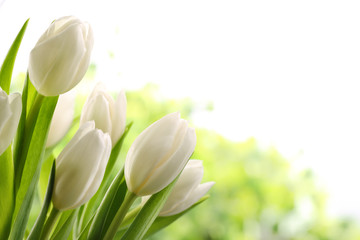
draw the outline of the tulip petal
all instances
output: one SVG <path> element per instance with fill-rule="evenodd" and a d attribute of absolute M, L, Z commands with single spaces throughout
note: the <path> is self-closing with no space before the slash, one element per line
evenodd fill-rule
<path fill-rule="evenodd" d="M 48 135 L 48 138 L 46 143 L 46 147 L 52 146 L 59 142 L 65 135 L 68 131 L 73 121 L 74 114 L 75 100 L 75 96 L 72 91 L 67 93 L 60 96 L 56 107 L 53 116 Z"/>
<path fill-rule="evenodd" d="M 76 144 L 76 143 L 91 131 L 95 129 L 95 123 L 94 121 L 90 121 L 83 124 L 82 124 L 76 133 L 73 137 L 65 147 L 58 157 L 56 161 L 56 164 L 58 168 L 62 163 L 62 159 L 66 159 L 69 154 L 73 151 L 72 149 L 77 147 Z"/>
<path fill-rule="evenodd" d="M 112 147 L 116 144 L 125 130 L 126 116 L 126 97 L 124 91 L 120 92 L 116 102 L 114 100 L 106 90 L 105 86 L 100 82 L 95 85 L 93 90 L 87 99 L 85 103 L 81 114 L 80 123 L 91 120 L 95 120 L 96 127 L 110 134 L 112 142 Z"/>
<path fill-rule="evenodd" d="M 30 79 L 33 84 L 39 93 L 46 96 L 55 96 L 64 93 L 68 91 L 80 82 L 87 70 L 90 60 L 90 55 L 93 45 L 93 35 L 91 27 L 87 23 L 83 23 L 79 20 L 73 17 L 66 17 L 53 22 L 45 33 L 41 37 L 31 52 L 30 57 L 28 70 Z"/>
<path fill-rule="evenodd" d="M 114 109 L 112 117 L 112 128 L 111 137 L 113 144 L 114 145 L 115 145 L 122 135 L 124 133 L 126 125 L 126 115 L 127 101 L 126 96 L 124 91 L 122 89 L 118 95 L 114 105 Z"/>
<path fill-rule="evenodd" d="M 164 162 L 155 169 L 151 174 L 148 180 L 137 193 L 140 196 L 147 195 L 155 193 L 159 191 L 169 184 L 177 176 L 178 176 L 185 166 L 193 152 L 195 148 L 196 142 L 196 137 L 195 130 L 191 128 L 188 128 L 185 136 L 182 140 L 175 152 Z"/>
<path fill-rule="evenodd" d="M 74 78 L 77 82 L 74 86 L 81 80 L 87 71 L 91 58 L 91 53 L 93 48 L 94 42 L 93 31 L 90 25 L 86 23 L 83 23 L 82 27 L 83 35 L 82 35 L 84 39 L 85 47 L 84 57 L 80 60 L 78 67 L 78 71 L 76 72 L 75 73 Z"/>
<path fill-rule="evenodd" d="M 81 118 L 80 122 L 82 123 L 86 121 L 93 120 L 95 121 L 95 124 L 96 128 L 100 129 L 104 132 L 109 133 L 111 133 L 112 124 L 111 121 L 110 106 L 109 102 L 105 96 L 101 94 L 97 94 L 97 95 L 90 99 L 84 107 L 83 112 L 82 110 Z"/>
<path fill-rule="evenodd" d="M 100 165 L 91 184 L 91 187 L 89 187 L 82 199 L 81 204 L 77 204 L 81 205 L 89 200 L 97 191 L 103 179 L 105 171 L 111 152 L 111 146 L 112 148 L 111 140 L 110 136 L 107 134 L 103 134 L 103 139 L 105 147 L 103 151 L 102 157 L 100 159 Z"/>
<path fill-rule="evenodd" d="M 10 144 L 14 137 L 17 129 L 20 118 L 22 108 L 22 104 L 21 95 L 18 93 L 14 93 L 9 96 L 5 106 L 2 102 L 6 102 L 0 99 L 1 115 L 6 114 L 5 116 L 1 116 L 0 119 L 1 120 L 0 125 L 0 155 L 3 153 Z"/>
<path fill-rule="evenodd" d="M 136 189 L 140 187 L 146 180 L 153 169 L 151 166 L 156 166 L 161 159 L 167 154 L 172 147 L 173 141 L 178 128 L 180 116 L 177 112 L 166 116 L 152 124 L 137 137 L 129 149 L 125 162 L 125 176 L 128 187 L 132 192 L 136 193 Z"/>
<path fill-rule="evenodd" d="M 1 131 L 5 123 L 7 122 L 11 115 L 11 110 L 9 104 L 9 96 L 5 93 L 7 92 L 3 91 L 0 87 L 0 131 Z"/>
<path fill-rule="evenodd" d="M 197 202 L 200 198 L 204 196 L 215 183 L 216 182 L 208 182 L 206 183 L 200 184 L 189 196 L 185 201 L 179 203 L 171 209 L 166 212 L 162 212 L 158 215 L 161 216 L 167 216 L 174 215 L 183 211 L 190 207 Z"/>
<path fill-rule="evenodd" d="M 203 171 L 202 161 L 198 160 L 189 160 L 188 164 L 186 165 L 177 182 L 174 188 L 174 189 L 168 199 L 163 209 L 168 205 L 168 206 L 172 206 L 177 202 L 181 202 L 183 201 L 191 195 L 194 189 L 198 187 L 198 186 L 201 182 L 203 175 L 204 169 Z"/>
<path fill-rule="evenodd" d="M 76 144 L 76 148 L 71 148 L 71 150 L 57 168 L 57 169 L 53 199 L 54 205 L 57 209 L 64 210 L 70 209 L 82 205 L 85 201 L 84 197 L 89 197 L 90 194 L 87 194 L 97 174 L 98 170 L 101 166 L 104 155 L 104 150 L 109 148 L 103 140 L 103 134 L 100 130 L 96 130 L 86 133 Z M 63 152 L 68 151 L 64 149 Z"/>

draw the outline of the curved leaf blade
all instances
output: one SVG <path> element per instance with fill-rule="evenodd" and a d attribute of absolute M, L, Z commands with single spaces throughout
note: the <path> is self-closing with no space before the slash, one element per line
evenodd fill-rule
<path fill-rule="evenodd" d="M 53 162 L 50 176 L 49 177 L 48 186 L 45 197 L 44 201 L 43 206 L 39 215 L 32 230 L 31 231 L 27 239 L 30 240 L 36 240 L 40 238 L 42 230 L 43 227 L 46 219 L 47 214 L 51 201 L 53 189 L 55 177 L 55 162 L 53 156 Z"/>
<path fill-rule="evenodd" d="M 11 79 L 15 61 L 18 51 L 28 24 L 29 19 L 27 19 L 25 23 L 24 23 L 22 27 L 11 46 L 5 58 L 0 70 L 0 87 L 8 94 L 9 94 Z"/>
<path fill-rule="evenodd" d="M 0 156 L 0 190 L 1 194 L 0 201 L 0 211 L 1 215 L 0 222 L 0 239 L 7 239 L 10 232 L 12 214 L 14 207 L 14 170 L 13 166 L 11 150 L 11 146 L 9 146 L 7 150 Z"/>

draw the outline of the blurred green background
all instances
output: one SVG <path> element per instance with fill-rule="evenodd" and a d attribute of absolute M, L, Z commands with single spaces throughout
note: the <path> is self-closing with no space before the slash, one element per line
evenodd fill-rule
<path fill-rule="evenodd" d="M 293 169 L 288 161 L 282 157 L 275 148 L 261 149 L 255 138 L 242 142 L 233 142 L 210 130 L 197 128 L 197 144 L 193 158 L 203 160 L 205 171 L 203 181 L 215 181 L 216 183 L 209 192 L 210 198 L 195 208 L 168 227 L 154 235 L 151 239 L 236 239 L 240 240 L 271 239 L 299 239 L 307 240 L 320 239 L 349 240 L 360 239 L 360 228 L 355 222 L 349 219 L 333 219 L 327 216 L 326 209 L 326 193 L 317 187 L 316 178 L 310 170 L 298 172 Z M 128 105 L 128 121 L 135 121 L 130 135 L 126 142 L 130 144 L 137 135 L 150 124 L 168 113 L 179 111 L 183 118 L 191 120 L 192 115 L 196 109 L 196 105 L 189 99 L 182 99 L 174 100 L 162 98 L 156 86 L 150 85 L 141 90 L 127 93 Z M 226 116 L 223 122 L 218 124 L 226 124 Z"/>

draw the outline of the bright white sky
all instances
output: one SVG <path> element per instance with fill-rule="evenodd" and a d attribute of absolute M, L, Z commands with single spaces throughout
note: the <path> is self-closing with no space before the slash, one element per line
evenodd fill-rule
<path fill-rule="evenodd" d="M 39 37 L 53 19 L 66 15 L 74 15 L 91 23 L 95 32 L 95 44 L 93 58 L 98 67 L 98 79 L 118 88 L 133 89 L 150 82 L 160 84 L 163 94 L 171 96 L 188 96 L 201 103 L 213 100 L 215 108 L 213 113 L 199 113 L 195 118 L 197 125 L 212 128 L 234 140 L 243 140 L 253 135 L 265 145 L 275 145 L 299 168 L 310 167 L 316 171 L 321 183 L 330 191 L 330 213 L 360 217 L 358 184 L 360 180 L 360 93 L 360 2 L 343 0 L 263 1 L 213 1 L 209 0 L 157 1 L 114 1 L 64 0 L 60 1 L 38 0 L 6 0 L 0 9 L 0 62 L 26 18 L 32 17 L 20 51 L 15 71 L 25 71 L 29 52 Z"/>

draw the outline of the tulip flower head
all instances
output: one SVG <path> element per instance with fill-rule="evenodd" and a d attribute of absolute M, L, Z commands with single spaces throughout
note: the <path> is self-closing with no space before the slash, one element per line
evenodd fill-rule
<path fill-rule="evenodd" d="M 197 202 L 200 198 L 204 196 L 214 184 L 214 182 L 209 182 L 201 184 L 200 183 L 202 179 L 204 170 L 203 171 L 202 161 L 198 160 L 189 160 L 188 164 L 185 167 L 168 198 L 158 216 L 169 216 L 177 214 L 187 209 Z M 143 201 L 145 201 L 150 197 L 143 197 Z"/>
<path fill-rule="evenodd" d="M 124 170 L 126 182 L 129 190 L 139 196 L 151 195 L 161 190 L 174 180 L 184 168 L 195 148 L 196 140 L 195 130 L 189 127 L 187 121 L 181 119 L 179 113 L 172 113 L 162 118 L 151 125 L 140 134 L 135 140 L 130 148 L 126 157 Z"/>
<path fill-rule="evenodd" d="M 98 83 L 94 88 L 92 92 L 85 103 L 81 114 L 80 123 L 83 123 L 91 120 L 95 121 L 96 128 L 100 129 L 104 132 L 110 133 L 113 147 L 116 144 L 124 132 L 126 124 L 126 111 L 127 103 L 125 93 L 124 91 L 120 91 L 115 101 L 106 90 L 104 84 Z"/>
<path fill-rule="evenodd" d="M 74 115 L 75 99 L 75 95 L 71 91 L 64 94 L 60 95 L 55 109 L 50 127 L 46 144 L 46 147 L 50 147 L 55 145 L 57 143 L 63 138 L 70 128 L 73 121 Z"/>
<path fill-rule="evenodd" d="M 68 91 L 80 82 L 87 70 L 90 62 L 90 57 L 93 46 L 93 34 L 92 29 L 88 23 L 85 23 L 74 17 L 73 16 L 63 17 L 54 21 L 40 38 L 30 53 L 29 65 L 28 69 L 30 80 L 40 94 L 47 96 L 54 96 L 62 94 Z"/>
<path fill-rule="evenodd" d="M 52 199 L 54 207 L 59 210 L 63 210 L 74 209 L 88 201 L 97 191 L 103 178 L 111 150 L 111 140 L 109 135 L 95 128 L 95 122 L 87 122 L 81 126 L 70 142 L 66 146 L 56 160 L 56 170 L 53 194 Z"/>
<path fill-rule="evenodd" d="M 22 104 L 21 95 L 18 93 L 13 93 L 9 95 L 4 91 L 0 87 L 0 156 L 7 149 L 14 137 L 17 129 L 21 114 L 22 108 Z"/>

